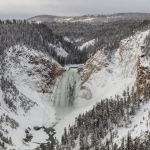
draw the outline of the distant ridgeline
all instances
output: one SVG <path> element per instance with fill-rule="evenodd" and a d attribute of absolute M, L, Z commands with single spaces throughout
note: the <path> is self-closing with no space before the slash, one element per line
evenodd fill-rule
<path fill-rule="evenodd" d="M 30 48 L 36 49 L 36 50 L 44 52 L 51 56 L 62 65 L 67 64 L 72 64 L 76 63 L 76 64 L 85 62 L 87 60 L 87 56 L 82 52 L 77 50 L 77 49 L 74 44 L 64 40 L 62 36 L 54 34 L 53 34 L 52 30 L 44 24 L 28 23 L 26 20 L 22 21 L 18 20 L 9 21 L 11 20 L 1 21 L 0 19 L 0 53 L 2 54 L 4 50 L 12 46 L 19 44 L 28 46 Z M 60 55 L 57 53 L 61 50 L 62 50 L 68 55 L 65 57 Z M 54 46 L 49 46 L 52 45 Z"/>

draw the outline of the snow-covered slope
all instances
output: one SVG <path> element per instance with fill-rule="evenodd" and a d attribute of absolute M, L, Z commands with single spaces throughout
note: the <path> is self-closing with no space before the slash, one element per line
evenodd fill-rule
<path fill-rule="evenodd" d="M 1 79 L 0 102 L 1 100 L 0 111 L 1 120 L 0 133 L 5 137 L 11 138 L 10 142 L 6 142 L 7 149 L 12 148 L 16 150 L 27 150 L 34 149 L 39 146 L 40 143 L 46 143 L 50 136 L 43 129 L 51 127 L 56 120 L 55 117 L 55 110 L 51 101 L 51 97 L 53 89 L 58 76 L 62 74 L 64 70 L 54 59 L 43 53 L 37 50 L 35 50 L 24 45 L 16 45 L 7 49 L 3 55 L 2 63 L 1 68 Z M 39 127 L 41 129 L 36 130 L 35 127 Z"/>
<path fill-rule="evenodd" d="M 49 43 L 49 47 L 52 48 L 54 48 L 56 53 L 57 53 L 57 56 L 67 57 L 68 55 L 68 53 L 60 46 L 62 45 L 57 46 L 53 44 Z"/>
<path fill-rule="evenodd" d="M 82 44 L 79 48 L 81 51 L 85 48 L 87 48 L 91 46 L 94 46 L 95 42 L 96 44 L 96 39 L 92 39 L 94 40 L 91 40 Z"/>
<path fill-rule="evenodd" d="M 96 93 L 94 95 L 97 97 L 110 96 L 121 93 L 122 91 L 128 87 L 132 87 L 135 83 L 137 77 L 139 65 L 142 66 L 145 64 L 149 65 L 149 59 L 148 59 L 143 55 L 144 53 L 144 47 L 146 38 L 149 34 L 149 30 L 141 33 L 137 33 L 137 34 L 126 39 L 121 41 L 119 49 L 116 52 L 114 56 L 112 56 L 112 60 L 107 60 L 105 54 L 101 51 L 100 51 L 96 54 L 89 60 L 87 62 L 83 70 L 82 75 L 82 80 L 84 83 L 87 79 L 87 82 L 83 85 L 86 86 L 91 87 L 92 93 Z M 112 91 L 110 92 L 108 94 L 108 91 Z"/>
<path fill-rule="evenodd" d="M 131 89 L 133 86 L 137 88 L 138 76 L 138 71 L 139 67 L 141 67 L 145 65 L 149 66 L 149 61 L 150 59 L 143 55 L 145 51 L 146 44 L 146 40 L 147 36 L 149 36 L 150 31 L 148 29 L 148 31 L 136 33 L 136 34 L 128 38 L 123 40 L 120 42 L 120 46 L 116 51 L 114 54 L 111 59 L 108 59 L 107 55 L 105 55 L 104 50 L 101 50 L 97 52 L 94 56 L 89 59 L 83 68 L 81 72 L 81 88 L 79 93 L 78 94 L 78 98 L 74 101 L 76 102 L 74 107 L 70 113 L 62 117 L 62 118 L 58 123 L 55 128 L 57 132 L 56 133 L 56 137 L 60 140 L 63 130 L 68 124 L 73 125 L 74 123 L 74 118 L 78 116 L 81 113 L 85 112 L 89 110 L 98 102 L 102 99 L 104 98 L 108 98 L 113 97 L 117 94 L 118 95 L 122 95 L 123 91 L 127 89 L 127 88 Z M 138 119 L 138 116 L 134 117 Z M 128 131 L 124 132 L 128 134 Z"/>
<path fill-rule="evenodd" d="M 28 21 L 32 22 L 33 21 L 37 23 L 46 22 L 50 22 L 48 23 L 55 22 L 61 23 L 66 22 L 66 23 L 68 22 L 73 23 L 78 22 L 82 22 L 89 23 L 93 22 L 98 18 L 95 16 L 79 16 L 75 17 L 71 16 L 69 17 L 63 16 L 65 17 L 61 16 L 56 16 L 46 15 L 42 15 L 40 16 L 36 16 L 28 19 Z M 100 21 L 103 21 L 104 20 L 103 17 L 102 17 Z"/>

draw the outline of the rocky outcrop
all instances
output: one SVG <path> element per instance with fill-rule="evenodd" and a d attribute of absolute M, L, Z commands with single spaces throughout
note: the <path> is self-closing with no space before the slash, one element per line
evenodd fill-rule
<path fill-rule="evenodd" d="M 8 51 L 7 50 L 5 58 L 3 61 L 3 70 L 5 70 L 5 74 L 9 75 L 12 74 L 11 78 L 17 82 L 22 83 L 28 84 L 31 88 L 39 92 L 46 93 L 51 93 L 53 85 L 54 85 L 58 76 L 62 75 L 65 70 L 55 60 L 44 53 L 38 51 L 27 47 L 28 46 L 22 45 L 15 45 L 17 46 L 10 47 Z"/>
<path fill-rule="evenodd" d="M 99 71 L 103 68 L 107 67 L 108 65 L 108 63 L 106 55 L 105 55 L 103 50 L 99 50 L 96 54 L 89 59 L 84 66 L 81 72 L 81 85 L 82 85 L 90 78 L 91 74 L 97 71 Z"/>
<path fill-rule="evenodd" d="M 150 59 L 147 55 L 144 54 L 140 56 L 139 59 L 137 70 L 137 76 L 136 83 L 137 91 L 139 95 L 143 95 L 146 90 L 150 84 L 150 63 L 149 59 Z"/>
<path fill-rule="evenodd" d="M 137 87 L 137 91 L 139 95 L 143 95 L 146 90 L 148 86 L 149 84 L 150 86 L 150 71 L 147 67 L 143 67 L 141 65 L 138 69 L 137 81 L 136 85 Z"/>
<path fill-rule="evenodd" d="M 62 75 L 66 70 L 63 68 L 61 68 L 55 67 L 54 72 L 53 70 L 54 78 L 58 78 L 57 77 Z"/>
<path fill-rule="evenodd" d="M 120 86 L 120 90 L 126 87 L 132 88 L 130 87 L 135 86 L 139 95 L 143 95 L 143 94 L 147 88 L 150 83 L 150 59 L 148 54 L 146 54 L 150 51 L 146 48 L 149 46 L 147 46 L 150 42 L 147 42 L 147 38 L 150 36 L 149 31 L 148 29 L 147 31 L 139 33 L 137 33 L 134 35 L 128 38 L 121 41 L 119 47 L 110 60 L 108 58 L 104 53 L 103 50 L 98 51 L 98 52 L 87 61 L 81 72 L 81 81 L 82 79 L 81 85 L 87 83 L 91 84 L 91 79 L 92 81 L 94 77 L 95 83 L 93 84 L 97 84 L 101 90 L 108 86 L 109 88 L 112 83 L 114 89 L 115 85 L 120 85 L 122 81 L 122 86 Z"/>

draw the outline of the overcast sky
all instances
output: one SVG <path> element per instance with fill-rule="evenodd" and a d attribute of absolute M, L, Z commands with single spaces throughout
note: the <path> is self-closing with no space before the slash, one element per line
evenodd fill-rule
<path fill-rule="evenodd" d="M 119 12 L 145 12 L 149 13 L 150 11 L 150 0 L 0 0 L 0 18 L 4 19 L 9 18 L 26 18 L 31 17 L 37 15 L 45 14 L 56 15 L 67 15 L 65 16 L 74 15 L 95 14 L 109 14 Z"/>

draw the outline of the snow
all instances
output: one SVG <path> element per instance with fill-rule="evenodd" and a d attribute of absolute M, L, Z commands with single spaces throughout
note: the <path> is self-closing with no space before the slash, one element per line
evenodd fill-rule
<path fill-rule="evenodd" d="M 103 98 L 107 96 L 109 97 L 116 94 L 122 94 L 120 93 L 128 87 L 129 87 L 133 86 L 135 82 L 137 73 L 136 70 L 138 59 L 141 53 L 141 48 L 139 45 L 144 43 L 144 40 L 149 33 L 149 31 L 146 31 L 129 38 L 121 41 L 121 45 L 119 49 L 117 51 L 112 61 L 107 67 L 103 67 L 100 71 L 98 71 L 95 73 L 93 73 L 88 81 L 85 85 L 90 88 L 92 92 L 95 97 L 94 99 L 101 98 L 99 97 Z M 98 62 L 100 57 L 100 56 L 101 55 L 97 56 Z"/>
<path fill-rule="evenodd" d="M 94 46 L 95 42 L 96 44 L 96 39 L 95 39 L 88 41 L 82 44 L 79 48 L 81 51 L 85 48 L 88 48 L 90 46 Z"/>
<path fill-rule="evenodd" d="M 63 18 L 64 17 L 55 19 L 56 22 L 62 22 L 60 23 L 65 22 L 71 22 L 69 23 L 82 22 L 89 23 L 94 22 L 96 18 L 94 17 L 82 17 L 84 18 L 80 17 L 65 17 Z"/>
<path fill-rule="evenodd" d="M 71 21 L 72 23 L 77 22 L 83 22 L 87 23 L 94 22 L 95 18 L 87 17 L 89 18 L 80 18 L 82 19 L 78 18 L 80 19 L 75 19 Z"/>
<path fill-rule="evenodd" d="M 72 17 L 68 17 L 62 18 L 64 17 L 60 18 L 62 17 L 58 18 L 56 18 L 55 21 L 58 22 L 62 23 L 63 22 L 70 22 L 74 19 Z"/>
<path fill-rule="evenodd" d="M 132 118 L 131 119 L 132 123 L 130 127 L 126 128 L 125 127 L 114 129 L 118 131 L 117 137 L 118 135 L 118 137 L 114 139 L 114 143 L 116 143 L 120 145 L 121 144 L 121 140 L 123 137 L 127 137 L 127 136 L 130 131 L 132 138 L 134 138 L 139 137 L 143 135 L 144 132 L 150 129 L 150 118 L 148 118 L 148 116 L 150 109 L 149 110 L 150 106 L 150 102 L 147 103 L 143 105 L 141 105 L 140 111 Z"/>
<path fill-rule="evenodd" d="M 77 68 L 75 69 L 81 68 L 85 65 L 83 64 L 69 64 L 64 66 L 65 70 L 68 70 L 72 68 Z"/>
<path fill-rule="evenodd" d="M 79 38 L 75 39 L 76 44 L 77 42 L 81 42 L 83 40 L 83 36 L 82 38 Z"/>
<path fill-rule="evenodd" d="M 74 124 L 75 118 L 81 113 L 83 113 L 89 110 L 98 102 L 102 99 L 112 97 L 117 94 L 121 95 L 128 87 L 130 88 L 135 85 L 137 73 L 137 63 L 139 59 L 142 66 L 148 67 L 150 66 L 150 62 L 148 58 L 140 58 L 140 57 L 143 53 L 141 49 L 141 45 L 144 45 L 145 39 L 149 32 L 149 30 L 144 32 L 135 34 L 134 36 L 128 38 L 121 41 L 120 46 L 113 57 L 111 61 L 108 61 L 107 58 L 102 51 L 98 51 L 85 65 L 84 70 L 85 74 L 89 74 L 89 78 L 84 83 L 80 85 L 81 87 L 76 96 L 75 102 L 73 107 L 53 107 L 52 97 L 56 96 L 57 103 L 62 98 L 64 104 L 66 98 L 64 94 L 68 94 L 68 88 L 71 84 L 72 87 L 78 80 L 78 75 L 72 74 L 72 70 L 68 70 L 62 77 L 59 81 L 55 83 L 53 89 L 57 93 L 51 94 L 38 92 L 37 85 L 43 82 L 40 74 L 36 73 L 31 76 L 28 76 L 27 71 L 34 71 L 36 67 L 43 72 L 42 67 L 43 69 L 43 64 L 33 64 L 29 63 L 29 58 L 32 57 L 42 58 L 50 63 L 54 63 L 59 65 L 55 60 L 40 52 L 33 49 L 30 49 L 25 46 L 17 45 L 7 50 L 6 56 L 7 68 L 5 73 L 5 77 L 12 79 L 18 91 L 22 94 L 27 98 L 36 103 L 36 105 L 26 113 L 21 108 L 17 107 L 17 113 L 11 112 L 4 102 L 3 99 L 3 94 L 0 89 L 0 97 L 1 103 L 0 110 L 0 114 L 4 113 L 8 115 L 19 123 L 19 127 L 17 129 L 13 129 L 8 125 L 3 125 L 4 128 L 8 130 L 8 134 L 12 139 L 15 149 L 18 150 L 35 149 L 39 143 L 44 143 L 48 140 L 48 136 L 42 129 L 36 132 L 33 128 L 36 126 L 42 127 L 41 126 L 49 127 L 55 125 L 56 132 L 56 136 L 60 142 L 62 133 L 63 135 L 64 128 Z M 133 136 L 141 135 L 142 132 L 148 129 L 146 125 L 148 118 L 148 112 L 150 105 L 150 101 L 148 104 L 141 106 L 140 110 L 132 120 L 132 126 L 129 128 L 121 128 L 117 129 L 119 137 L 115 139 L 115 142 L 119 142 L 121 138 L 127 135 L 128 131 L 132 131 Z M 31 129 L 30 133 L 34 136 L 31 142 L 26 145 L 23 143 L 22 139 L 25 138 L 25 131 L 29 126 Z M 55 48 L 57 54 L 66 58 L 68 54 L 62 47 L 58 47 L 50 43 L 49 46 Z M 96 40 L 94 39 L 83 44 L 80 48 L 81 50 L 85 47 L 95 44 Z M 72 66 L 65 66 L 70 69 Z M 77 65 L 72 65 L 75 67 L 80 67 Z M 137 124 L 138 125 L 135 129 L 134 126 Z M 21 50 L 21 54 L 17 54 L 20 52 Z M 57 84 L 60 87 L 56 87 Z M 89 67 L 94 67 L 94 69 Z M 142 119 L 145 117 L 145 120 Z"/>
<path fill-rule="evenodd" d="M 58 56 L 67 57 L 68 55 L 68 54 L 60 45 L 59 47 L 50 43 L 49 42 L 49 47 L 50 47 L 54 48 Z"/>
<path fill-rule="evenodd" d="M 29 112 L 24 112 L 22 108 L 21 108 L 19 104 L 17 108 L 17 113 L 11 112 L 4 102 L 3 99 L 3 94 L 1 90 L 0 91 L 0 98 L 1 102 L 0 111 L 1 116 L 4 112 L 6 114 L 11 118 L 12 118 L 19 123 L 19 127 L 16 128 L 18 129 L 13 129 L 8 125 L 3 125 L 3 128 L 7 129 L 8 133 L 8 137 L 11 137 L 13 142 L 13 147 L 17 150 L 35 149 L 38 145 L 37 143 L 46 143 L 48 138 L 48 136 L 42 129 L 36 132 L 33 128 L 36 126 L 43 127 L 41 126 L 49 127 L 54 125 L 56 121 L 56 117 L 55 115 L 56 111 L 51 100 L 52 94 L 46 93 L 42 93 L 38 92 L 37 88 L 37 82 L 39 85 L 39 83 L 43 84 L 43 79 L 40 73 L 36 73 L 35 72 L 30 76 L 28 76 L 28 71 L 32 71 L 39 68 L 42 72 L 41 73 L 43 73 L 43 68 L 44 68 L 43 64 L 33 64 L 29 62 L 29 58 L 34 57 L 37 59 L 42 59 L 48 61 L 49 61 L 50 64 L 54 63 L 58 65 L 59 67 L 59 65 L 56 61 L 49 57 L 45 54 L 36 50 L 27 48 L 26 46 L 16 45 L 16 46 L 9 48 L 9 49 L 6 53 L 5 62 L 6 60 L 7 64 L 4 76 L 7 77 L 13 81 L 19 93 L 31 101 L 35 103 L 35 104 L 32 108 L 27 111 Z M 25 131 L 29 126 L 31 129 L 30 133 L 34 136 L 30 143 L 26 144 L 23 143 L 23 139 L 26 137 L 25 132 Z"/>
<path fill-rule="evenodd" d="M 54 127 L 56 131 L 56 137 L 60 142 L 61 138 L 61 137 L 64 131 L 64 128 L 74 124 L 75 119 L 79 114 L 89 110 L 92 109 L 93 105 L 94 104 L 90 101 L 86 102 L 85 100 L 80 98 L 79 100 L 83 100 L 82 105 L 80 106 L 74 106 L 71 110 L 71 108 L 64 110 L 66 111 L 62 110 L 61 109 L 61 113 L 57 114 L 58 121 L 55 127 Z"/>
<path fill-rule="evenodd" d="M 60 141 L 61 139 L 61 135 L 63 134 L 64 128 L 70 125 L 73 125 L 75 118 L 76 117 L 81 113 L 83 113 L 91 109 L 92 109 L 93 105 L 94 105 L 102 99 L 104 98 L 108 98 L 113 97 L 117 94 L 122 96 L 123 91 L 127 89 L 129 87 L 131 90 L 131 87 L 135 85 L 137 73 L 137 64 L 139 57 L 141 54 L 141 46 L 139 45 L 143 45 L 146 37 L 149 33 L 149 30 L 144 32 L 135 34 L 134 36 L 128 38 L 121 41 L 119 49 L 116 52 L 114 56 L 110 62 L 106 62 L 106 56 L 100 51 L 88 61 L 88 66 L 93 66 L 98 69 L 94 69 L 92 68 L 91 67 L 92 71 L 89 71 L 90 68 L 86 68 L 86 63 L 85 66 L 84 71 L 91 72 L 92 72 L 88 80 L 82 85 L 84 87 L 84 91 L 85 93 L 85 88 L 88 88 L 87 93 L 88 95 L 90 89 L 92 96 L 90 100 L 85 98 L 87 97 L 82 92 L 82 90 L 79 91 L 77 99 L 75 100 L 75 104 L 71 111 L 70 109 L 68 114 L 64 113 L 66 114 L 61 113 L 61 115 L 56 117 L 60 118 L 59 119 L 59 120 L 55 127 L 56 131 L 56 136 Z M 146 112 L 142 112 L 143 108 L 140 113 L 139 112 L 135 118 L 139 123 L 140 118 L 144 116 Z M 123 129 L 119 132 L 121 136 L 123 131 L 127 129 Z M 137 128 L 135 133 L 139 131 L 140 132 L 141 131 Z M 146 127 L 141 125 L 143 129 Z M 108 65 L 104 65 L 106 64 L 104 62 L 108 63 Z M 129 133 L 126 130 L 125 133 Z M 135 120 L 135 124 L 137 123 Z M 141 114 L 141 116 L 138 115 Z"/>
<path fill-rule="evenodd" d="M 43 22 L 41 21 L 36 21 L 37 24 L 41 24 Z"/>
<path fill-rule="evenodd" d="M 82 21 L 84 22 L 90 22 L 94 21 L 95 18 L 87 18 Z"/>
<path fill-rule="evenodd" d="M 32 143 L 45 143 L 45 141 L 49 138 L 47 134 L 43 131 L 42 130 L 36 131 L 35 130 L 30 133 L 33 135 Z"/>
<path fill-rule="evenodd" d="M 38 126 L 49 126 L 53 124 L 54 121 L 55 123 L 55 113 L 53 111 L 52 107 L 48 107 L 49 105 L 44 105 L 43 103 L 43 107 L 42 109 L 40 105 L 38 108 L 33 108 L 28 114 L 24 115 L 14 116 L 14 119 L 18 121 L 19 123 L 19 128 L 18 126 L 17 130 L 8 130 L 10 135 L 11 135 L 14 145 L 16 145 L 16 149 L 18 148 L 27 149 L 27 147 L 22 143 L 22 139 L 25 138 L 25 128 L 26 130 L 29 126 L 31 129 L 31 133 L 33 136 L 33 140 L 28 145 L 29 148 L 36 148 L 37 145 L 33 144 L 33 142 L 41 143 L 45 143 L 48 138 L 48 135 L 43 131 L 42 130 L 38 131 L 34 131 L 33 127 Z M 42 97 L 43 99 L 44 101 L 44 97 Z M 46 110 L 47 112 L 44 111 Z M 47 108 L 45 107 L 47 106 Z M 49 110 L 49 114 L 48 112 Z M 19 112 L 18 113 L 19 115 Z"/>
<path fill-rule="evenodd" d="M 49 127 L 49 125 L 55 122 L 55 109 L 54 109 L 51 101 L 50 100 L 51 98 L 49 94 L 38 93 L 37 91 L 34 91 L 28 87 L 24 85 L 20 86 L 18 88 L 19 91 L 23 91 L 23 94 L 38 104 L 38 107 L 36 108 L 32 108 L 28 114 L 26 114 L 29 125 L 30 126 L 35 126 L 39 125 L 40 126 L 44 126 Z M 24 121 L 25 117 L 24 119 L 23 117 L 23 123 Z"/>
<path fill-rule="evenodd" d="M 64 39 L 64 40 L 68 42 L 73 43 L 73 42 L 69 37 L 65 36 Z"/>
<path fill-rule="evenodd" d="M 69 21 L 73 18 L 65 18 L 67 19 L 63 19 L 66 21 Z"/>

